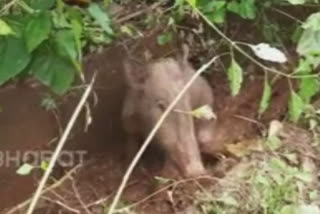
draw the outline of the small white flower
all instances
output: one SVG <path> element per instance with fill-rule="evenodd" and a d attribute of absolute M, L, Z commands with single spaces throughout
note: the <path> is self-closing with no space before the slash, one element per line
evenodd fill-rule
<path fill-rule="evenodd" d="M 258 57 L 264 60 L 272 61 L 273 62 L 284 63 L 288 60 L 287 59 L 284 53 L 276 48 L 270 46 L 269 44 L 265 43 L 260 43 L 256 45 L 250 45 L 250 47 Z"/>

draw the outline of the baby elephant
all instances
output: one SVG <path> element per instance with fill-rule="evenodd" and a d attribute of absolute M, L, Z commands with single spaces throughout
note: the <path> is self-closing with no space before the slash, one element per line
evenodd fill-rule
<path fill-rule="evenodd" d="M 142 136 L 144 139 L 154 126 L 165 110 L 181 90 L 194 73 L 194 70 L 188 62 L 188 48 L 185 46 L 182 56 L 176 59 L 172 58 L 161 59 L 147 64 L 138 66 L 137 63 L 125 61 L 124 68 L 126 81 L 128 88 L 126 95 L 122 112 L 122 116 L 123 126 L 128 135 L 128 146 L 133 147 L 137 146 Z M 175 106 L 173 111 L 169 115 L 158 131 L 155 136 L 154 143 L 156 143 L 164 149 L 166 157 L 165 169 L 174 165 L 185 177 L 191 177 L 198 176 L 205 173 L 205 169 L 202 162 L 200 153 L 212 142 L 212 127 L 215 121 L 195 119 L 192 115 L 180 112 L 189 112 L 204 105 L 213 105 L 213 95 L 210 86 L 203 77 L 199 77 Z"/>

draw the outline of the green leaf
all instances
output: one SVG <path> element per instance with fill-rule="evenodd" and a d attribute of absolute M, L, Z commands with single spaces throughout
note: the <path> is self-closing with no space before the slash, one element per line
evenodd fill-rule
<path fill-rule="evenodd" d="M 314 13 L 310 15 L 302 26 L 305 29 L 309 29 L 313 31 L 319 31 L 320 29 L 320 12 L 316 13 Z"/>
<path fill-rule="evenodd" d="M 243 80 L 243 73 L 242 69 L 238 63 L 233 59 L 232 58 L 231 64 L 229 67 L 227 72 L 229 83 L 231 90 L 232 95 L 235 96 L 240 92 L 241 87 Z"/>
<path fill-rule="evenodd" d="M 24 164 L 20 167 L 19 168 L 16 172 L 18 175 L 29 175 L 34 168 L 35 167 L 27 163 L 26 163 Z"/>
<path fill-rule="evenodd" d="M 300 58 L 299 61 L 298 66 L 295 68 L 294 73 L 297 74 L 308 74 L 312 72 L 312 67 L 311 62 L 309 62 L 308 58 Z"/>
<path fill-rule="evenodd" d="M 301 37 L 300 38 L 299 43 L 298 41 L 297 52 L 302 56 L 315 55 L 319 55 L 320 53 L 319 47 L 320 45 L 320 13 L 318 12 L 319 13 L 314 13 L 308 17 L 304 24 L 303 23 L 302 27 L 304 30 Z"/>
<path fill-rule="evenodd" d="M 271 93 L 271 88 L 268 82 L 267 78 L 265 78 L 264 84 L 264 88 L 262 98 L 260 102 L 259 110 L 259 114 L 261 114 L 265 112 L 268 107 L 270 103 Z"/>
<path fill-rule="evenodd" d="M 49 163 L 46 161 L 42 161 L 40 167 L 43 171 L 46 171 L 48 167 Z"/>
<path fill-rule="evenodd" d="M 157 36 L 157 43 L 160 45 L 164 45 L 171 41 L 172 41 L 172 34 L 171 32 L 167 32 L 163 34 Z"/>
<path fill-rule="evenodd" d="M 298 25 L 292 34 L 291 37 L 292 42 L 297 43 L 298 43 L 299 39 L 301 36 L 303 32 L 303 28 L 299 25 Z"/>
<path fill-rule="evenodd" d="M 242 3 L 243 7 L 242 5 L 242 11 L 241 13 L 243 18 L 250 19 L 254 19 L 256 16 L 256 9 L 257 11 L 255 4 L 255 0 L 243 0 Z"/>
<path fill-rule="evenodd" d="M 274 151 L 281 147 L 282 143 L 280 139 L 276 136 L 270 136 L 272 137 L 268 137 L 268 138 L 265 143 L 266 143 L 266 144 L 270 150 Z"/>
<path fill-rule="evenodd" d="M 226 3 L 227 2 L 219 0 L 221 1 L 200 1 L 198 2 L 200 6 L 201 4 L 201 10 L 208 18 L 211 22 L 219 24 L 223 23 L 225 21 L 226 9 Z"/>
<path fill-rule="evenodd" d="M 77 69 L 78 71 L 82 71 L 80 59 L 81 55 L 81 44 L 77 44 L 76 39 L 80 39 L 77 41 L 81 43 L 80 38 L 76 38 L 76 35 L 75 35 L 73 30 L 63 30 L 58 32 L 55 36 L 54 43 L 55 50 L 58 54 L 59 55 L 71 61 Z"/>
<path fill-rule="evenodd" d="M 0 35 L 7 35 L 14 34 L 13 30 L 11 28 L 4 20 L 0 19 Z"/>
<path fill-rule="evenodd" d="M 29 52 L 31 52 L 36 48 L 46 39 L 47 39 L 51 30 L 52 25 L 51 21 L 51 17 L 49 13 L 40 13 L 38 14 L 33 16 L 29 19 L 27 24 L 24 30 L 24 36 L 27 48 Z"/>
<path fill-rule="evenodd" d="M 93 17 L 102 28 L 105 32 L 111 35 L 115 34 L 114 33 L 110 25 L 111 25 L 111 22 L 106 12 L 105 12 L 100 8 L 98 4 L 94 3 L 91 3 L 88 9 L 89 14 Z"/>
<path fill-rule="evenodd" d="M 223 9 L 225 10 L 226 4 L 227 3 L 223 0 L 221 0 L 211 1 L 202 0 L 197 2 L 199 6 L 200 8 L 201 6 L 201 11 L 205 13 L 213 13 Z"/>
<path fill-rule="evenodd" d="M 310 29 L 306 29 L 302 34 L 301 38 L 299 40 L 297 48 L 297 52 L 298 52 L 300 56 L 304 56 L 316 54 L 320 55 L 320 48 L 319 50 L 320 44 L 320 30 L 316 31 L 314 31 Z"/>
<path fill-rule="evenodd" d="M 43 45 L 36 51 L 30 66 L 30 71 L 31 69 L 33 75 L 41 82 L 45 85 L 49 86 L 54 92 L 58 94 L 62 94 L 66 92 L 70 87 L 74 79 L 75 72 L 75 68 L 71 62 L 63 57 L 54 52 L 53 48 L 47 45 Z"/>
<path fill-rule="evenodd" d="M 26 49 L 24 42 L 20 39 L 12 38 L 13 37 L 1 38 L 0 36 L 0 85 L 19 74 L 27 66 L 29 62 L 31 57 L 30 56 Z"/>
<path fill-rule="evenodd" d="M 240 3 L 236 2 L 237 1 L 233 1 L 229 3 L 228 6 L 228 10 L 235 13 L 239 14 L 240 12 Z"/>
<path fill-rule="evenodd" d="M 262 184 L 264 186 L 269 186 L 271 182 L 270 183 L 270 178 L 266 176 L 264 176 L 260 173 L 258 173 L 255 178 L 254 181 L 254 182 L 258 184 Z"/>
<path fill-rule="evenodd" d="M 41 105 L 40 103 L 41 107 L 42 107 L 47 111 L 49 111 L 57 109 L 57 104 L 55 100 L 52 96 L 48 95 L 46 95 L 41 101 Z"/>
<path fill-rule="evenodd" d="M 305 58 L 311 58 L 309 59 L 313 69 L 316 69 L 320 64 L 320 53 L 318 54 L 317 54 L 310 56 L 310 55 Z"/>
<path fill-rule="evenodd" d="M 53 7 L 56 1 L 57 0 L 29 0 L 27 1 L 30 7 L 36 10 L 47 10 Z"/>
<path fill-rule="evenodd" d="M 289 168 L 289 167 L 285 161 L 284 161 L 279 157 L 272 157 L 268 163 L 268 166 L 274 170 L 274 171 L 279 172 L 285 173 L 288 172 Z"/>
<path fill-rule="evenodd" d="M 11 15 L 3 17 L 3 19 L 10 27 L 13 31 L 14 32 L 14 36 L 18 38 L 22 38 L 23 36 L 23 31 L 27 23 L 30 16 L 24 15 Z"/>
<path fill-rule="evenodd" d="M 127 25 L 123 25 L 120 27 L 120 31 L 125 34 L 131 37 L 133 37 L 133 32 L 131 28 Z"/>
<path fill-rule="evenodd" d="M 293 91 L 291 91 L 291 94 L 289 104 L 289 117 L 291 121 L 296 123 L 299 119 L 304 110 L 305 105 L 301 97 Z"/>
<path fill-rule="evenodd" d="M 81 60 L 82 52 L 82 43 L 81 39 L 83 32 L 83 20 L 81 15 L 79 11 L 77 10 L 73 10 L 71 11 L 70 12 L 70 18 L 71 26 L 75 42 L 78 55 L 79 58 L 77 59 Z"/>
<path fill-rule="evenodd" d="M 256 11 L 255 0 L 242 0 L 239 2 L 234 0 L 229 3 L 228 4 L 227 8 L 228 10 L 237 14 L 241 16 L 242 18 L 247 19 L 254 19 L 256 16 Z"/>
<path fill-rule="evenodd" d="M 178 7 L 183 5 L 185 1 L 186 0 L 175 0 L 174 7 Z"/>
<path fill-rule="evenodd" d="M 197 2 L 197 0 L 187 0 L 188 3 L 194 8 L 196 8 Z"/>
<path fill-rule="evenodd" d="M 58 54 L 72 61 L 77 59 L 77 54 L 78 56 L 77 50 L 77 46 L 75 41 L 73 32 L 70 30 L 63 30 L 57 32 L 54 38 L 55 49 Z"/>
<path fill-rule="evenodd" d="M 302 99 L 305 103 L 310 103 L 311 98 L 315 95 L 319 93 L 320 89 L 320 80 L 317 78 L 319 77 L 312 77 L 308 78 L 302 78 L 300 82 L 298 94 Z"/>
<path fill-rule="evenodd" d="M 66 14 L 65 12 L 58 12 L 58 10 L 54 10 L 56 11 L 52 11 L 52 21 L 55 28 L 59 29 L 70 28 L 70 24 L 67 19 Z"/>
<path fill-rule="evenodd" d="M 215 23 L 220 24 L 224 23 L 226 14 L 225 11 L 226 10 L 222 10 L 209 14 L 206 15 L 211 22 Z"/>
<path fill-rule="evenodd" d="M 313 176 L 312 172 L 304 171 L 298 171 L 295 175 L 296 178 L 306 183 L 311 183 L 313 180 Z"/>

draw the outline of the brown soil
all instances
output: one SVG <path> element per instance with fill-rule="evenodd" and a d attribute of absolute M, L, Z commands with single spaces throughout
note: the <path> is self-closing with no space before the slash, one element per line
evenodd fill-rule
<path fill-rule="evenodd" d="M 127 167 L 124 161 L 123 148 L 125 137 L 120 122 L 120 114 L 125 88 L 122 75 L 122 61 L 128 54 L 127 50 L 130 50 L 130 54 L 138 58 L 143 56 L 148 49 L 155 58 L 170 54 L 176 50 L 176 43 L 169 46 L 157 46 L 155 34 L 151 33 L 146 38 L 126 44 L 117 45 L 91 55 L 87 57 L 84 63 L 88 80 L 96 70 L 98 75 L 94 90 L 96 94 L 98 103 L 91 107 L 93 120 L 88 132 L 84 132 L 84 113 L 75 127 L 65 149 L 75 151 L 83 150 L 87 152 L 84 164 L 72 175 L 74 179 L 69 180 L 46 196 L 55 201 L 62 201 L 69 206 L 80 210 L 84 213 L 84 206 L 104 198 L 110 200 L 110 196 L 115 192 Z M 0 104 L 2 111 L 0 115 L 0 145 L 1 151 L 31 151 L 52 148 L 56 143 L 48 145 L 54 138 L 59 136 L 59 128 L 64 127 L 70 116 L 79 97 L 79 92 L 75 90 L 67 96 L 58 99 L 59 107 L 55 113 L 43 109 L 40 104 L 47 90 L 27 82 L 23 84 L 0 89 Z M 240 95 L 234 98 L 229 95 L 228 86 L 223 72 L 214 72 L 210 77 L 216 101 L 215 111 L 218 115 L 218 124 L 214 131 L 217 137 L 213 149 L 221 150 L 225 143 L 237 142 L 242 139 L 258 136 L 261 127 L 255 122 L 262 91 L 263 80 L 257 77 L 246 82 Z M 36 186 L 41 172 L 36 171 L 26 176 L 20 176 L 15 173 L 17 167 L 0 167 L 0 211 L 6 210 L 30 197 Z M 148 150 L 144 158 L 136 169 L 125 192 L 124 198 L 132 203 L 140 200 L 160 188 L 152 179 L 158 173 L 162 163 L 151 156 Z M 170 201 L 168 195 L 164 192 L 152 198 L 139 206 L 140 213 L 174 213 L 187 208 L 191 198 L 187 197 L 195 190 L 195 183 L 174 187 L 175 201 Z M 288 93 L 286 81 L 278 81 L 274 87 L 272 103 L 267 113 L 261 120 L 264 124 L 272 119 L 281 117 L 286 108 Z M 38 213 L 58 213 L 58 209 L 64 211 L 60 213 L 73 213 L 48 201 L 39 207 Z M 217 165 L 209 160 L 207 164 L 214 175 L 218 175 L 221 168 L 230 166 L 228 157 Z M 60 178 L 70 167 L 59 166 L 53 175 Z M 92 204 L 89 209 L 94 213 L 101 213 L 101 202 L 100 205 Z M 93 95 L 89 102 L 94 103 Z"/>

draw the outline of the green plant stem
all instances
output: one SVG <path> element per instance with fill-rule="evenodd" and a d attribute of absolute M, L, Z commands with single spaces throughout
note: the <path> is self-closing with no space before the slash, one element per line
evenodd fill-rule
<path fill-rule="evenodd" d="M 190 5 L 194 10 L 198 14 L 205 20 L 210 27 L 214 30 L 224 39 L 235 49 L 258 66 L 262 68 L 265 72 L 266 71 L 272 72 L 278 75 L 283 76 L 287 78 L 296 79 L 302 78 L 319 77 L 320 75 L 320 74 L 301 75 L 299 76 L 285 73 L 280 71 L 273 68 L 268 67 L 258 61 L 251 56 L 245 51 L 236 44 L 236 43 L 240 43 L 240 42 L 236 42 L 232 40 L 228 37 L 221 31 L 220 31 L 218 27 L 211 22 L 198 8 L 194 7 L 193 8 L 191 4 Z M 248 45 L 248 43 L 246 43 L 242 42 L 244 44 Z"/>
<path fill-rule="evenodd" d="M 17 3 L 20 7 L 28 13 L 31 14 L 35 12 L 35 10 L 30 7 L 26 2 L 19 0 L 17 2 Z"/>
<path fill-rule="evenodd" d="M 270 9 L 278 13 L 291 19 L 299 23 L 299 24 L 303 24 L 303 21 L 302 21 L 295 17 L 289 14 L 284 11 L 277 8 L 272 8 Z"/>
<path fill-rule="evenodd" d="M 95 73 L 90 83 L 85 91 L 82 96 L 71 117 L 63 134 L 53 154 L 52 158 L 51 158 L 47 169 L 42 177 L 42 178 L 33 197 L 26 213 L 28 214 L 32 214 L 41 195 L 43 189 L 51 173 L 66 141 L 82 109 L 85 105 L 87 99 L 90 94 L 91 91 L 96 77 L 96 73 Z"/>
<path fill-rule="evenodd" d="M 5 5 L 4 6 L 0 11 L 0 16 L 4 14 L 2 13 L 6 13 L 4 12 L 10 9 L 10 8 L 16 4 L 18 0 L 12 0 L 12 1 L 8 3 Z"/>
<path fill-rule="evenodd" d="M 234 48 L 242 54 L 247 58 L 260 67 L 266 71 L 269 71 L 288 78 L 292 78 L 293 76 L 289 74 L 284 73 L 275 69 L 271 68 L 268 67 L 258 61 L 251 56 L 236 44 L 237 43 L 233 41 L 228 37 L 221 31 L 219 30 L 217 26 L 212 23 L 199 9 L 195 7 L 192 7 L 192 5 L 190 5 L 194 10 L 195 11 L 205 20 L 210 27 L 214 30 L 224 39 Z"/>

